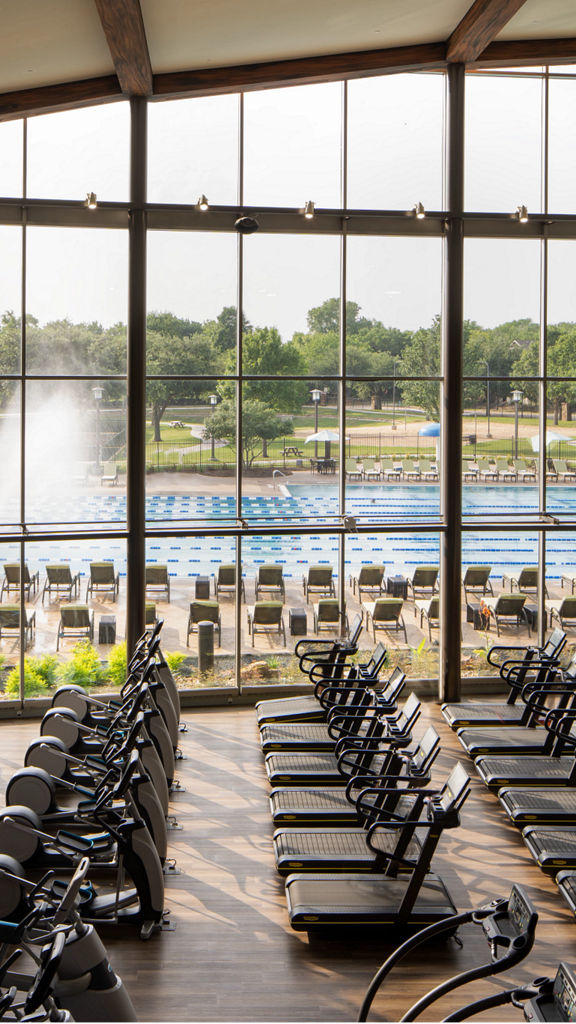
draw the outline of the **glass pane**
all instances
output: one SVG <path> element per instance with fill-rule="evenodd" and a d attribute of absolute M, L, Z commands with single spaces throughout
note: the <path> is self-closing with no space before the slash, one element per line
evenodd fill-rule
<path fill-rule="evenodd" d="M 525 204 L 530 212 L 541 211 L 541 118 L 542 84 L 540 80 L 514 77 L 471 76 L 466 78 L 465 171 L 465 209 L 492 212 L 508 211 L 512 214 L 520 204 Z"/>
<path fill-rule="evenodd" d="M 340 268 L 340 243 L 338 238 L 291 235 L 277 236 L 264 235 L 247 238 L 244 245 L 244 309 L 247 329 L 252 329 L 255 338 L 246 337 L 243 369 L 245 373 L 325 374 L 338 372 Z M 264 347 L 264 353 L 259 351 L 260 338 Z"/>
<path fill-rule="evenodd" d="M 548 165 L 549 174 L 548 193 L 548 210 L 557 213 L 573 213 L 576 206 L 576 188 L 574 183 L 576 171 L 576 115 L 574 107 L 576 96 L 576 80 L 551 80 L 549 86 L 549 142 Z"/>
<path fill-rule="evenodd" d="M 147 336 L 147 371 L 152 374 L 199 375 L 236 372 L 235 360 L 237 308 L 237 242 L 231 234 L 150 232 L 148 236 Z M 172 382 L 168 401 L 179 400 L 181 391 L 187 399 L 195 394 L 193 384 Z"/>
<path fill-rule="evenodd" d="M 552 347 L 560 336 L 570 332 L 576 319 L 576 298 L 572 284 L 576 267 L 576 242 L 568 240 L 548 242 L 548 340 L 549 348 L 548 355 L 550 360 Z M 572 373 L 567 366 L 574 366 L 571 362 L 566 364 L 564 372 Z M 548 373 L 554 373 L 554 364 L 548 368 Z"/>
<path fill-rule="evenodd" d="M 126 455 L 126 385 L 122 381 L 78 382 L 68 381 L 48 382 L 30 381 L 26 386 L 26 517 L 29 522 L 63 523 L 124 523 L 126 518 L 125 487 Z"/>
<path fill-rule="evenodd" d="M 568 380 L 549 383 L 547 390 L 546 433 L 546 448 L 544 456 L 547 482 L 546 493 L 547 512 L 573 519 L 575 509 L 574 494 L 574 485 L 576 481 L 576 431 L 573 417 L 574 403 L 576 396 L 576 380 Z M 572 333 L 568 331 L 551 346 L 549 361 L 552 367 L 560 363 L 562 354 L 565 349 L 570 350 Z"/>
<path fill-rule="evenodd" d="M 229 95 L 176 100 L 149 104 L 148 191 L 149 202 L 195 204 L 204 193 L 213 205 L 232 205 L 238 202 L 238 166 L 239 96 Z"/>
<path fill-rule="evenodd" d="M 348 207 L 410 210 L 418 200 L 428 209 L 442 209 L 442 155 L 444 76 L 440 74 L 400 74 L 350 81 L 348 87 Z"/>
<path fill-rule="evenodd" d="M 0 444 L 2 452 L 2 475 L 0 487 L 0 524 L 11 524 L 21 521 L 20 493 L 21 455 L 21 384 L 0 378 Z"/>
<path fill-rule="evenodd" d="M 486 414 L 486 385 L 482 382 L 465 383 L 465 393 L 470 404 L 464 414 L 462 424 L 463 456 L 463 515 L 520 515 L 525 512 L 538 510 L 538 386 L 531 381 L 514 378 L 510 385 L 510 390 L 497 410 L 492 407 L 489 419 Z M 493 386 L 488 378 L 491 391 Z"/>
<path fill-rule="evenodd" d="M 568 634 L 567 644 L 562 653 L 562 664 L 566 665 L 573 655 L 576 641 L 574 630 L 576 623 L 576 556 L 573 533 L 560 531 L 546 533 L 546 585 L 547 589 L 546 608 L 547 619 L 546 624 L 548 631 L 558 626 Z"/>
<path fill-rule="evenodd" d="M 0 375 L 19 373 L 21 358 L 21 337 L 22 265 L 21 261 L 22 247 L 22 231 L 19 227 L 4 226 L 0 228 L 0 288 L 1 292 L 0 305 Z"/>
<path fill-rule="evenodd" d="M 123 374 L 126 370 L 126 333 L 128 290 L 128 232 L 109 230 L 50 228 L 30 228 L 27 233 L 27 305 L 29 315 L 27 333 L 27 370 L 39 374 Z"/>
<path fill-rule="evenodd" d="M 244 201 L 250 205 L 302 207 L 310 199 L 319 207 L 340 207 L 341 145 L 341 108 L 342 86 L 339 82 L 246 93 L 244 103 L 245 142 L 244 147 Z"/>
<path fill-rule="evenodd" d="M 128 103 L 113 103 L 32 117 L 28 121 L 28 153 L 27 190 L 29 197 L 83 200 L 87 192 L 95 192 L 101 201 L 123 201 L 128 199 L 129 176 L 130 109 Z"/>
<path fill-rule="evenodd" d="M 10 121 L 0 124 L 0 195 L 7 198 L 23 196 L 23 121 Z"/>

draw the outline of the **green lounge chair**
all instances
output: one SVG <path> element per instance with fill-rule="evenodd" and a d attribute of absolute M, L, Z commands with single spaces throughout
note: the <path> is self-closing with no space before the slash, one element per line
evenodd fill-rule
<path fill-rule="evenodd" d="M 440 629 L 439 608 L 439 598 L 437 595 L 426 601 L 416 601 L 414 610 L 415 616 L 419 613 L 420 619 L 420 628 L 423 628 L 424 619 L 428 624 L 429 638 L 432 639 L 432 628 Z"/>
<path fill-rule="evenodd" d="M 347 458 L 345 461 L 345 471 L 346 479 L 351 480 L 362 480 L 362 468 L 358 464 L 356 458 Z"/>
<path fill-rule="evenodd" d="M 59 599 L 62 596 L 67 597 L 68 601 L 72 601 L 74 597 L 78 596 L 80 573 L 72 575 L 69 563 L 49 565 L 46 566 L 46 579 L 42 594 L 42 604 L 44 604 L 44 598 L 47 592 L 50 600 L 54 592 Z"/>
<path fill-rule="evenodd" d="M 321 598 L 313 611 L 314 632 L 318 634 L 323 631 L 331 631 L 336 630 L 339 635 L 348 636 L 349 629 L 348 622 L 348 618 L 345 610 L 341 612 L 337 598 Z"/>
<path fill-rule="evenodd" d="M 279 601 L 257 601 L 254 606 L 247 607 L 248 631 L 252 638 L 252 646 L 254 646 L 255 635 L 259 633 L 266 634 L 277 634 L 282 637 L 284 646 L 286 645 L 286 633 L 283 615 L 283 603 Z"/>
<path fill-rule="evenodd" d="M 236 568 L 235 564 L 223 564 L 218 567 L 218 571 L 214 576 L 214 584 L 215 596 L 217 600 L 221 594 L 236 594 Z M 245 598 L 245 587 L 244 580 L 240 577 L 240 586 L 241 600 Z"/>
<path fill-rule="evenodd" d="M 381 473 L 380 466 L 376 467 L 376 462 L 374 458 L 368 458 L 363 460 L 362 471 L 364 479 L 369 480 L 381 480 Z"/>
<path fill-rule="evenodd" d="M 510 466 L 507 458 L 503 457 L 497 457 L 496 462 L 496 468 L 498 472 L 498 479 L 501 481 L 516 481 L 517 477 L 516 470 Z"/>
<path fill-rule="evenodd" d="M 407 580 L 408 590 L 412 591 L 412 595 L 415 600 L 417 596 L 433 596 L 438 588 L 438 577 L 439 571 L 438 566 L 423 565 L 415 568 L 412 578 Z"/>
<path fill-rule="evenodd" d="M 5 592 L 9 598 L 11 593 L 18 595 L 20 594 L 20 563 L 6 563 L 4 566 L 4 578 L 0 593 L 0 602 Z M 36 593 L 39 587 L 39 571 L 30 575 L 29 568 L 25 563 L 23 579 L 25 600 L 30 600 L 30 595 Z"/>
<path fill-rule="evenodd" d="M 115 572 L 114 563 L 111 561 L 103 562 L 90 562 L 90 578 L 87 585 L 86 597 L 87 602 L 94 592 L 110 593 L 114 602 L 119 594 L 119 574 Z"/>
<path fill-rule="evenodd" d="M 365 607 L 367 615 L 367 629 L 372 628 L 374 642 L 377 630 L 388 630 L 403 631 L 406 643 L 407 639 L 406 629 L 402 613 L 404 600 L 395 598 L 388 597 L 384 598 L 378 598 L 375 602 L 367 603 Z"/>
<path fill-rule="evenodd" d="M 319 596 L 324 596 L 335 597 L 336 595 L 332 566 L 323 566 L 315 565 L 309 567 L 307 576 L 303 578 L 303 582 L 304 596 L 308 602 L 310 595 L 315 594 Z"/>
<path fill-rule="evenodd" d="M 401 467 L 395 464 L 392 458 L 383 458 L 380 462 L 380 472 L 382 479 L 389 480 L 393 479 L 396 480 L 400 480 L 402 476 L 402 471 Z"/>
<path fill-rule="evenodd" d="M 358 589 L 359 600 L 361 601 L 363 592 L 372 593 L 376 590 L 379 596 L 385 594 L 384 581 L 385 565 L 370 564 L 372 565 L 362 565 L 358 577 L 351 577 L 350 580 L 354 595 Z"/>
<path fill-rule="evenodd" d="M 21 628 L 20 619 L 20 604 L 7 604 L 0 607 L 0 641 L 4 632 L 19 637 Z M 30 613 L 24 608 L 23 624 L 24 626 L 24 650 L 33 642 L 36 625 L 35 610 Z"/>
<path fill-rule="evenodd" d="M 550 615 L 550 625 L 552 629 L 554 618 L 558 621 L 563 630 L 576 627 L 576 596 L 566 596 L 560 600 L 551 600 L 546 602 L 546 608 Z"/>
<path fill-rule="evenodd" d="M 499 476 L 497 468 L 486 459 L 478 459 L 477 462 L 479 479 L 487 481 L 488 480 L 497 481 Z"/>
<path fill-rule="evenodd" d="M 167 601 L 170 602 L 170 580 L 167 565 L 151 564 L 147 564 L 145 568 L 145 587 L 146 595 L 150 594 L 155 595 L 165 593 Z"/>
<path fill-rule="evenodd" d="M 502 576 L 502 586 L 510 585 L 510 592 L 515 591 L 520 593 L 537 595 L 538 591 L 538 583 L 539 575 L 537 567 L 524 566 L 517 577 L 506 574 Z"/>
<path fill-rule="evenodd" d="M 86 638 L 93 641 L 94 637 L 94 615 L 86 604 L 63 604 L 60 609 L 60 620 L 57 633 L 57 638 L 56 649 L 59 650 L 60 640 L 69 637 L 80 639 Z"/>
<path fill-rule="evenodd" d="M 283 567 L 279 564 L 259 565 L 255 585 L 255 592 L 256 600 L 258 601 L 261 593 L 266 592 L 279 598 L 283 601 L 285 600 L 285 584 L 283 574 Z"/>
<path fill-rule="evenodd" d="M 467 566 L 463 581 L 463 587 L 466 601 L 467 603 L 470 595 L 475 596 L 479 595 L 484 596 L 489 592 L 493 597 L 493 589 L 489 578 L 492 570 L 492 566 L 484 565 Z"/>
<path fill-rule="evenodd" d="M 500 634 L 500 624 L 511 624 L 519 627 L 525 622 L 528 626 L 528 632 L 530 636 L 530 624 L 523 614 L 524 605 L 526 601 L 526 595 L 518 593 L 502 594 L 495 598 L 489 598 L 484 601 L 484 606 L 488 608 L 490 617 L 487 625 L 493 617 L 496 624 L 498 637 Z"/>
<path fill-rule="evenodd" d="M 189 646 L 189 639 L 190 635 L 198 632 L 198 624 L 205 621 L 214 623 L 214 631 L 217 635 L 218 639 L 218 646 L 221 646 L 221 615 L 218 601 L 210 600 L 195 600 L 190 603 L 189 615 L 187 627 L 186 646 Z"/>
<path fill-rule="evenodd" d="M 404 460 L 402 464 L 402 469 L 404 480 L 419 480 L 421 477 L 420 467 L 412 460 Z"/>

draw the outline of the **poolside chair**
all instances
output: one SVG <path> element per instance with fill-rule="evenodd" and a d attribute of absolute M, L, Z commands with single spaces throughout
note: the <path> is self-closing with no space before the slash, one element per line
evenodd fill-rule
<path fill-rule="evenodd" d="M 0 641 L 4 632 L 14 635 L 18 638 L 20 634 L 20 604 L 7 604 L 0 607 Z M 35 610 L 30 613 L 24 608 L 23 624 L 24 626 L 24 650 L 33 642 L 36 625 Z"/>
<path fill-rule="evenodd" d="M 420 467 L 412 460 L 406 459 L 408 460 L 403 460 L 402 469 L 404 479 L 409 480 L 419 480 L 421 477 Z"/>
<path fill-rule="evenodd" d="M 420 627 L 422 630 L 424 619 L 428 624 L 429 638 L 432 639 L 432 628 L 440 629 L 439 608 L 439 597 L 435 596 L 426 601 L 416 601 L 414 610 L 415 616 L 419 613 L 420 619 Z"/>
<path fill-rule="evenodd" d="M 552 629 L 554 618 L 558 621 L 563 630 L 576 627 L 576 596 L 566 596 L 559 600 L 551 600 L 546 602 L 546 607 L 550 616 L 550 625 Z"/>
<path fill-rule="evenodd" d="M 513 462 L 518 480 L 522 482 L 532 481 L 536 481 L 536 472 L 533 464 L 529 465 L 527 459 L 514 459 Z"/>
<path fill-rule="evenodd" d="M 44 604 L 44 598 L 47 592 L 50 599 L 53 591 L 58 598 L 65 595 L 69 601 L 78 596 L 80 573 L 72 575 L 69 564 L 65 564 L 46 565 L 46 579 L 42 594 L 42 604 Z"/>
<path fill-rule="evenodd" d="M 252 646 L 254 646 L 255 633 L 272 634 L 276 633 L 283 638 L 283 644 L 286 645 L 286 633 L 283 615 L 283 603 L 279 601 L 257 601 L 254 606 L 247 607 L 248 631 L 252 638 Z"/>
<path fill-rule="evenodd" d="M 214 584 L 215 596 L 218 601 L 220 593 L 234 595 L 236 591 L 236 568 L 235 564 L 223 564 L 218 567 L 218 571 L 214 576 Z M 245 600 L 245 587 L 244 580 L 240 576 L 240 588 L 241 600 Z"/>
<path fill-rule="evenodd" d="M 391 480 L 391 479 L 400 480 L 402 476 L 402 472 L 401 467 L 395 464 L 392 458 L 383 458 L 380 462 L 380 474 L 382 479 Z"/>
<path fill-rule="evenodd" d="M 517 477 L 516 470 L 510 466 L 507 458 L 501 456 L 496 458 L 496 468 L 498 472 L 498 479 L 501 481 L 516 481 Z"/>
<path fill-rule="evenodd" d="M 376 462 L 374 458 L 367 458 L 363 460 L 362 469 L 364 479 L 369 480 L 381 480 L 381 472 L 380 467 L 376 468 Z"/>
<path fill-rule="evenodd" d="M 497 481 L 499 477 L 497 468 L 486 459 L 477 459 L 478 475 L 481 480 L 490 480 Z"/>
<path fill-rule="evenodd" d="M 112 464 L 105 467 L 101 479 L 101 485 L 107 484 L 109 486 L 117 486 L 119 479 L 118 470 L 116 464 Z"/>
<path fill-rule="evenodd" d="M 308 602 L 310 594 L 315 594 L 321 596 L 336 597 L 335 585 L 333 578 L 333 568 L 330 566 L 323 566 L 315 565 L 309 567 L 307 577 L 303 577 L 303 581 L 304 596 Z"/>
<path fill-rule="evenodd" d="M 323 631 L 329 631 L 336 630 L 339 635 L 348 636 L 349 631 L 348 618 L 345 610 L 341 612 L 337 598 L 324 598 L 319 600 L 317 605 L 313 610 L 314 632 L 317 634 Z"/>
<path fill-rule="evenodd" d="M 145 625 L 148 626 L 155 625 L 158 620 L 157 615 L 157 611 L 155 602 L 145 602 Z"/>
<path fill-rule="evenodd" d="M 170 580 L 167 565 L 151 564 L 147 564 L 145 568 L 145 589 L 146 595 L 150 594 L 155 595 L 165 593 L 167 601 L 170 602 Z"/>
<path fill-rule="evenodd" d="M 258 602 L 261 592 L 267 592 L 280 598 L 285 601 L 285 584 L 283 576 L 283 569 L 282 565 L 271 564 L 259 566 L 255 583 L 255 597 Z"/>
<path fill-rule="evenodd" d="M 526 594 L 532 594 L 536 595 L 538 591 L 538 580 L 539 576 L 537 567 L 530 567 L 524 566 L 517 577 L 505 574 L 502 576 L 502 586 L 504 587 L 509 583 L 511 592 L 515 591 Z M 544 592 L 547 593 L 546 587 Z"/>
<path fill-rule="evenodd" d="M 569 468 L 566 460 L 554 460 L 557 473 L 559 478 L 563 481 L 576 480 L 576 471 Z"/>
<path fill-rule="evenodd" d="M 419 462 L 420 475 L 423 480 L 437 481 L 439 477 L 438 469 L 436 465 L 432 464 L 431 460 L 424 459 L 420 459 Z"/>
<path fill-rule="evenodd" d="M 86 638 L 92 641 L 94 638 L 94 612 L 91 613 L 87 604 L 63 604 L 60 609 L 60 620 L 57 633 L 56 649 L 59 650 L 60 640 L 67 637 L 80 638 Z"/>
<path fill-rule="evenodd" d="M 476 462 L 468 462 L 465 469 L 463 464 L 463 477 L 464 481 L 473 481 L 478 480 L 479 476 L 479 468 Z"/>
<path fill-rule="evenodd" d="M 358 464 L 356 458 L 347 458 L 345 461 L 345 471 L 346 479 L 351 480 L 357 479 L 358 480 L 362 480 L 362 468 Z"/>
<path fill-rule="evenodd" d="M 492 566 L 486 565 L 467 566 L 463 581 L 463 586 L 466 602 L 468 602 L 469 596 L 479 595 L 484 596 L 489 592 L 493 597 L 494 593 L 489 577 L 492 570 Z"/>
<path fill-rule="evenodd" d="M 385 565 L 370 564 L 372 565 L 362 565 L 358 576 L 349 578 L 353 591 L 355 595 L 357 587 L 359 599 L 361 601 L 363 592 L 373 593 L 375 590 L 381 597 L 385 592 L 384 579 Z"/>
<path fill-rule="evenodd" d="M 528 632 L 530 636 L 530 623 L 523 615 L 523 611 L 526 600 L 526 594 L 513 593 L 511 594 L 501 594 L 494 598 L 490 598 L 483 601 L 484 605 L 489 611 L 488 627 L 491 618 L 493 618 L 496 624 L 498 637 L 500 634 L 500 624 L 512 624 L 518 627 L 524 623 L 528 624 Z"/>
<path fill-rule="evenodd" d="M 119 574 L 115 572 L 114 564 L 111 560 L 106 562 L 90 562 L 90 578 L 87 585 L 86 596 L 86 602 L 94 592 L 98 592 L 110 593 L 114 602 L 119 594 Z"/>
<path fill-rule="evenodd" d="M 412 578 L 407 580 L 408 590 L 412 592 L 412 596 L 415 600 L 418 595 L 427 596 L 433 596 L 438 588 L 438 577 L 439 571 L 438 566 L 423 565 L 415 568 Z"/>
<path fill-rule="evenodd" d="M 561 577 L 561 589 L 565 588 L 564 587 L 564 583 L 568 587 L 570 587 L 571 594 L 574 594 L 576 587 L 576 576 L 565 573 Z"/>
<path fill-rule="evenodd" d="M 214 623 L 214 631 L 217 635 L 218 639 L 218 646 L 221 646 L 221 615 L 218 601 L 210 600 L 195 600 L 190 603 L 189 615 L 187 627 L 186 646 L 189 646 L 189 638 L 191 634 L 198 632 L 198 624 L 205 621 Z"/>
<path fill-rule="evenodd" d="M 405 642 L 407 642 L 407 638 L 406 629 L 402 614 L 403 600 L 395 598 L 386 597 L 384 598 L 379 598 L 374 602 L 367 603 L 365 606 L 367 615 L 367 629 L 372 628 L 374 642 L 376 639 L 376 630 L 388 630 L 403 631 Z"/>
<path fill-rule="evenodd" d="M 8 597 L 12 593 L 19 595 L 20 591 L 20 563 L 6 563 L 4 566 L 4 578 L 0 593 L 0 601 L 2 601 L 5 591 Z M 23 578 L 25 599 L 30 601 L 30 595 L 36 593 L 39 587 L 39 572 L 30 574 L 28 564 L 24 564 L 24 577 Z"/>
<path fill-rule="evenodd" d="M 558 471 L 554 460 L 548 457 L 546 468 L 546 480 L 558 481 L 559 477 Z"/>

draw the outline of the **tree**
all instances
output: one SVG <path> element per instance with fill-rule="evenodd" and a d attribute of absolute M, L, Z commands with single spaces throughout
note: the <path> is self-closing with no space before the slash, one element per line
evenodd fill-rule
<path fill-rule="evenodd" d="M 332 298 L 327 300 L 321 305 L 310 310 L 307 315 L 308 328 L 310 332 L 323 334 L 334 332 L 338 334 L 340 327 L 340 299 Z M 363 328 L 372 326 L 374 322 L 359 316 L 360 308 L 359 303 L 349 300 L 346 303 L 346 329 L 347 335 L 353 335 Z"/>
<path fill-rule="evenodd" d="M 263 454 L 264 444 L 283 435 L 291 433 L 293 428 L 292 421 L 285 417 L 278 416 L 270 406 L 257 399 L 248 399 L 243 403 L 242 416 L 242 463 L 245 468 L 250 468 L 256 458 Z M 236 443 L 236 413 L 233 401 L 224 400 L 207 419 L 205 423 L 205 436 L 217 440 L 224 440 L 234 448 Z"/>
<path fill-rule="evenodd" d="M 410 343 L 405 348 L 400 367 L 402 375 L 418 377 L 423 376 L 440 376 L 440 340 L 441 324 L 440 317 L 436 316 L 430 328 L 422 328 L 415 332 Z M 401 392 L 405 403 L 422 408 L 430 419 L 439 420 L 440 387 L 437 381 L 411 380 L 401 382 Z"/>
<path fill-rule="evenodd" d="M 182 338 L 189 337 L 201 331 L 202 327 L 201 323 L 196 321 L 192 321 L 188 319 L 180 318 L 169 312 L 150 312 L 147 317 L 147 330 L 168 336 L 172 336 Z"/>
<path fill-rule="evenodd" d="M 309 386 L 297 378 L 305 375 L 306 369 L 301 353 L 296 345 L 291 342 L 283 343 L 279 333 L 275 328 L 259 328 L 251 331 L 244 337 L 242 351 L 243 372 L 247 374 L 262 375 L 273 375 L 278 380 L 256 380 L 246 381 L 243 386 L 244 399 L 251 398 L 264 401 L 278 412 L 298 412 L 308 397 Z M 234 393 L 234 382 L 224 381 L 218 385 L 218 390 L 224 399 L 232 400 Z M 226 369 L 228 373 L 235 371 L 235 357 L 229 356 Z"/>
<path fill-rule="evenodd" d="M 215 320 L 206 321 L 202 328 L 205 335 L 209 337 L 218 352 L 230 352 L 236 350 L 237 326 L 237 308 L 233 306 L 228 306 L 223 308 L 221 312 Z M 242 322 L 242 328 L 244 338 L 253 328 L 243 313 Z"/>
<path fill-rule="evenodd" d="M 178 401 L 193 401 L 206 394 L 213 388 L 212 382 L 181 380 L 182 376 L 190 375 L 205 376 L 208 369 L 216 373 L 219 369 L 217 357 L 211 342 L 201 334 L 196 334 L 192 338 L 184 337 L 168 336 L 151 331 L 147 336 L 147 346 L 146 357 L 148 374 L 162 376 L 169 379 L 147 381 L 147 401 L 151 408 L 154 437 L 154 441 L 161 441 L 160 423 L 168 405 Z"/>

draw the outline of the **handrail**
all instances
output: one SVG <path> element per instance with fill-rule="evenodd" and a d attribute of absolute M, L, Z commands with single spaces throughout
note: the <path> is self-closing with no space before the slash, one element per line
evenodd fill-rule
<path fill-rule="evenodd" d="M 283 472 L 283 471 L 279 469 L 275 469 L 272 474 L 273 480 L 273 486 L 275 490 L 277 486 L 277 476 L 286 477 L 287 477 L 287 474 Z"/>

